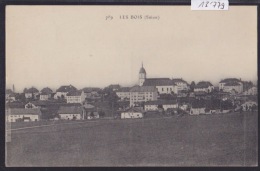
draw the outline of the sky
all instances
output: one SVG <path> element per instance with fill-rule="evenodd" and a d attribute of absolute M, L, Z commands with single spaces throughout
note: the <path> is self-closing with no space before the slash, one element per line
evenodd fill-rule
<path fill-rule="evenodd" d="M 234 77 L 253 81 L 257 81 L 257 6 L 231 6 L 228 11 L 191 11 L 189 6 L 7 6 L 6 11 L 6 86 L 10 89 L 14 83 L 16 91 L 21 91 L 25 88 L 34 86 L 40 90 L 47 86 L 55 90 L 61 86 L 71 84 L 78 88 L 89 87 L 103 87 L 113 84 L 119 84 L 123 86 L 130 86 L 138 83 L 138 74 L 142 61 L 148 78 L 162 77 L 173 78 L 182 78 L 188 82 L 209 81 L 216 85 L 222 78 Z M 158 19 L 143 19 L 146 15 L 161 17 Z M 131 19 L 131 15 L 141 15 L 142 19 Z M 106 16 L 112 16 L 113 20 L 106 20 Z M 128 19 L 119 19 L 123 16 L 128 15 Z"/>

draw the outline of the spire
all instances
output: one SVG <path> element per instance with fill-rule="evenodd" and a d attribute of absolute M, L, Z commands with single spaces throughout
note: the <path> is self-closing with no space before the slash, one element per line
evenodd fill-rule
<path fill-rule="evenodd" d="M 142 69 L 143 67 L 143 60 L 142 62 Z"/>

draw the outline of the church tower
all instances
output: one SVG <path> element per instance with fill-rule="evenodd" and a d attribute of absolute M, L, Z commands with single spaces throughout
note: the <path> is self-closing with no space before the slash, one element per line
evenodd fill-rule
<path fill-rule="evenodd" d="M 146 78 L 146 72 L 144 68 L 143 69 L 143 64 L 142 62 L 142 67 L 140 68 L 139 75 L 139 86 L 143 86 L 143 84 Z"/>

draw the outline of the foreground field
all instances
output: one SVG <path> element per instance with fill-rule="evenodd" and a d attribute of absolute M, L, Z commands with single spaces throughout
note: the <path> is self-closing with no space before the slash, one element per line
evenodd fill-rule
<path fill-rule="evenodd" d="M 7 151 L 6 162 L 7 166 L 256 166 L 258 160 L 257 113 L 233 113 L 231 114 L 206 115 L 198 116 L 189 116 L 166 118 L 143 119 L 133 120 L 106 120 L 94 122 L 80 122 L 72 124 L 57 124 L 47 127 L 38 127 L 30 129 L 12 130 L 12 141 L 7 144 Z"/>

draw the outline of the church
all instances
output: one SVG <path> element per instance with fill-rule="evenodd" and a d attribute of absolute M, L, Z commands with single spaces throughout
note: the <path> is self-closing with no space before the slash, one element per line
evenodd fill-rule
<path fill-rule="evenodd" d="M 139 86 L 153 86 L 157 88 L 159 94 L 178 94 L 178 92 L 184 90 L 188 90 L 188 83 L 185 81 L 181 79 L 160 78 L 146 78 L 146 71 L 144 67 L 142 62 L 142 66 L 139 71 Z"/>

